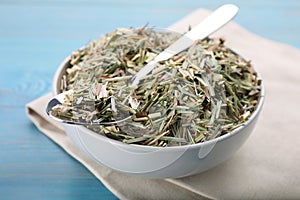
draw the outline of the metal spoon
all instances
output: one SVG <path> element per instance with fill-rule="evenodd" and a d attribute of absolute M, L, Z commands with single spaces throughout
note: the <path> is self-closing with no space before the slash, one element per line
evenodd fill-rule
<path fill-rule="evenodd" d="M 185 34 L 157 56 L 154 60 L 150 62 L 141 69 L 132 79 L 131 86 L 137 86 L 141 78 L 145 76 L 152 71 L 156 63 L 166 60 L 186 49 L 192 45 L 195 40 L 199 40 L 203 39 L 216 31 L 226 24 L 236 15 L 238 11 L 238 7 L 232 4 L 227 4 L 220 7 L 213 12 L 206 18 L 200 23 Z M 93 122 L 80 122 L 68 120 L 64 120 L 57 117 L 51 114 L 52 108 L 64 102 L 64 98 L 66 94 L 71 92 L 69 91 L 62 93 L 55 96 L 50 100 L 46 108 L 46 112 L 48 115 L 56 120 L 64 123 L 80 125 L 105 125 L 116 124 L 125 121 L 132 117 L 130 116 L 111 122 L 101 122 L 97 123 Z"/>

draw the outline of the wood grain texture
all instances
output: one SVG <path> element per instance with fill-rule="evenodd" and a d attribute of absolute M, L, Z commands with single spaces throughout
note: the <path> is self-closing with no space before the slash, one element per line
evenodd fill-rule
<path fill-rule="evenodd" d="M 58 65 L 69 53 L 101 35 L 118 27 L 131 27 L 144 26 L 147 22 L 151 26 L 166 27 L 178 20 L 199 7 L 214 9 L 227 1 L 219 0 L 213 1 L 176 0 L 168 1 L 154 0 L 150 1 L 134 0 L 130 1 L 114 0 L 91 0 L 87 1 L 81 0 L 72 1 L 68 0 L 29 0 L 25 1 L 17 0 L 1 0 L 0 5 L 0 116 L 0 191 L 1 199 L 118 199 L 111 192 L 86 169 L 35 128 L 26 116 L 24 107 L 26 103 L 42 95 L 51 91 L 52 78 Z M 277 1 L 268 0 L 264 1 L 255 0 L 251 1 L 233 0 L 240 8 L 240 12 L 235 19 L 236 22 L 253 32 L 264 37 L 300 48 L 300 1 L 295 0 Z"/>

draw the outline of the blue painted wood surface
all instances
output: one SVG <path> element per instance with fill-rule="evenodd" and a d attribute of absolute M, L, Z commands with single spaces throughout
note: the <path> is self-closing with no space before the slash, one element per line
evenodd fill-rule
<path fill-rule="evenodd" d="M 149 22 L 153 26 L 166 27 L 198 8 L 214 9 L 220 5 L 229 2 L 222 0 L 209 1 L 181 0 L 153 0 L 149 1 L 137 0 L 127 1 L 123 0 L 91 0 L 87 1 L 81 0 L 72 1 L 68 0 L 0 0 L 0 138 L 0 199 L 118 199 L 84 167 L 68 155 L 54 143 L 36 129 L 26 116 L 24 106 L 30 101 L 51 91 L 51 81 L 57 67 L 64 57 L 74 50 L 105 33 L 119 27 L 141 26 Z M 240 12 L 235 21 L 251 31 L 261 36 L 300 48 L 300 0 L 287 0 L 283 1 L 271 0 L 262 1 L 258 0 L 248 1 L 236 0 L 231 1 L 240 7 Z"/>

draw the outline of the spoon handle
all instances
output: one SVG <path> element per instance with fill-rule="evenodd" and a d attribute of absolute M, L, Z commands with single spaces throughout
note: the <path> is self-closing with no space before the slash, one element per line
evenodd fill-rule
<path fill-rule="evenodd" d="M 225 4 L 217 9 L 213 12 L 206 18 L 200 23 L 186 33 L 166 49 L 157 56 L 154 60 L 150 62 L 146 65 L 133 77 L 131 86 L 135 86 L 138 85 L 140 79 L 145 76 L 152 71 L 155 66 L 155 64 L 161 61 L 166 60 L 186 49 L 193 44 L 195 40 L 199 40 L 203 39 L 219 29 L 226 24 L 236 15 L 238 11 L 238 7 L 232 4 Z"/>

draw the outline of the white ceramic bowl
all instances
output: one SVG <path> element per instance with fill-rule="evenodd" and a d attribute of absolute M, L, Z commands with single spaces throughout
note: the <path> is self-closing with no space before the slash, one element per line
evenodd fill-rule
<path fill-rule="evenodd" d="M 226 160 L 235 152 L 239 149 L 249 136 L 254 128 L 263 104 L 265 92 L 262 84 L 261 96 L 257 108 L 247 122 L 242 126 L 229 133 L 212 140 L 197 144 L 172 147 L 156 147 L 128 144 L 123 143 L 106 137 L 96 133 L 82 126 L 77 125 L 63 124 L 64 129 L 67 134 L 72 140 L 81 150 L 99 163 L 112 169 L 129 174 L 152 178 L 169 178 L 182 177 L 202 172 L 211 168 L 221 163 Z M 69 66 L 69 61 L 70 57 L 67 57 L 61 64 L 57 71 L 53 80 L 53 95 L 59 94 L 60 82 L 61 78 Z"/>

